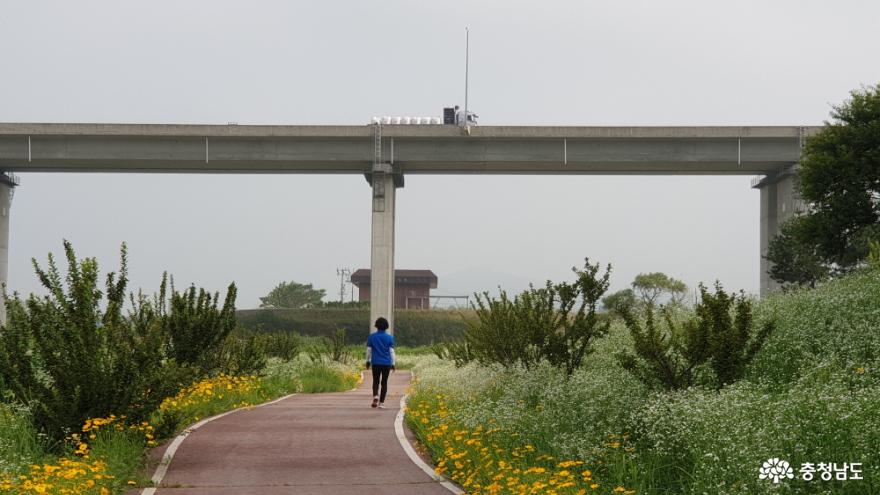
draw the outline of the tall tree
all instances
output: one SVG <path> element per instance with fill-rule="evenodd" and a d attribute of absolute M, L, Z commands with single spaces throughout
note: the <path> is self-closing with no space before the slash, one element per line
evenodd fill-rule
<path fill-rule="evenodd" d="M 637 275 L 632 283 L 633 289 L 641 298 L 644 303 L 651 305 L 657 303 L 664 294 L 668 295 L 671 301 L 679 303 L 683 301 L 688 289 L 686 284 L 661 272 L 652 272 L 654 273 L 641 274 Z"/>
<path fill-rule="evenodd" d="M 314 289 L 312 284 L 300 284 L 292 281 L 290 282 L 282 282 L 277 286 L 266 296 L 260 298 L 261 302 L 260 307 L 270 307 L 290 309 L 296 309 L 316 306 L 320 304 L 326 292 L 324 289 Z"/>
<path fill-rule="evenodd" d="M 604 308 L 606 310 L 616 314 L 621 315 L 628 311 L 632 312 L 639 302 L 636 297 L 632 289 L 623 289 L 603 297 L 601 301 Z"/>
<path fill-rule="evenodd" d="M 800 240 L 813 244 L 822 258 L 841 272 L 859 265 L 868 254 L 870 241 L 880 239 L 880 84 L 852 91 L 850 99 L 832 109 L 830 122 L 826 121 L 823 130 L 807 139 L 801 163 L 800 178 L 798 186 L 801 197 L 811 206 L 804 222 Z"/>
<path fill-rule="evenodd" d="M 828 265 L 819 254 L 816 246 L 804 231 L 808 217 L 799 216 L 789 219 L 781 225 L 779 234 L 770 241 L 766 258 L 773 262 L 769 271 L 770 277 L 785 286 L 806 286 L 815 287 L 816 283 L 830 276 L 830 269 Z"/>

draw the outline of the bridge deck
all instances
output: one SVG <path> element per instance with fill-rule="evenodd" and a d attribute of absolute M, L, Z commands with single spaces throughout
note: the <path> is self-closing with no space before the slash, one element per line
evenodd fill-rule
<path fill-rule="evenodd" d="M 383 127 L 383 161 L 392 162 L 396 172 L 407 174 L 736 174 L 750 175 L 772 173 L 798 161 L 803 137 L 816 131 L 816 127 L 778 126 L 604 127 L 505 126 L 476 126 L 467 131 L 457 126 L 431 125 L 387 125 Z M 0 123 L 0 170 L 11 172 L 134 172 L 197 173 L 363 173 L 370 170 L 374 155 L 372 126 L 167 125 L 163 124 L 32 124 Z"/>

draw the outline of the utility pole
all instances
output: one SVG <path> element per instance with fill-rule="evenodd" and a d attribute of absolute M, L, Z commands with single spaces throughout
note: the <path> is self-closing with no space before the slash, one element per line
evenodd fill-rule
<path fill-rule="evenodd" d="M 344 304 L 344 297 L 346 290 L 346 283 L 350 281 L 351 272 L 350 268 L 336 268 L 337 275 L 340 279 L 340 293 L 339 291 L 340 298 L 339 300 L 341 304 Z"/>

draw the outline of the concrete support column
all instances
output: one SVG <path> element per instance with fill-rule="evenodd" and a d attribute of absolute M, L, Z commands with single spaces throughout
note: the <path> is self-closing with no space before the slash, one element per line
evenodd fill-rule
<path fill-rule="evenodd" d="M 5 174 L 0 173 L 0 282 L 5 286 L 8 282 L 8 265 L 9 243 L 9 226 L 10 214 L 13 192 L 15 185 Z M 5 302 L 0 292 L 0 324 L 6 324 L 6 311 Z"/>
<path fill-rule="evenodd" d="M 371 252 L 370 323 L 371 333 L 376 330 L 373 325 L 377 318 L 383 317 L 388 320 L 390 327 L 389 332 L 394 332 L 394 295 L 395 287 L 394 264 L 395 228 L 395 204 L 396 188 L 392 168 L 389 164 L 379 163 L 374 166 L 372 174 L 372 219 Z"/>
<path fill-rule="evenodd" d="M 760 189 L 760 230 L 759 234 L 760 242 L 760 293 L 761 297 L 779 289 L 779 284 L 770 278 L 768 272 L 772 264 L 765 257 L 768 251 L 769 243 L 779 232 L 781 225 L 787 220 L 804 211 L 803 202 L 798 198 L 795 186 L 796 177 L 794 167 L 773 177 L 769 176 L 754 187 Z"/>
<path fill-rule="evenodd" d="M 770 264 L 766 257 L 768 250 L 769 241 L 775 236 L 778 229 L 777 212 L 775 206 L 777 202 L 777 189 L 775 184 L 766 184 L 760 188 L 760 230 L 759 234 L 760 244 L 760 296 L 763 297 L 777 288 L 776 283 L 769 276 L 768 271 L 770 268 Z"/>

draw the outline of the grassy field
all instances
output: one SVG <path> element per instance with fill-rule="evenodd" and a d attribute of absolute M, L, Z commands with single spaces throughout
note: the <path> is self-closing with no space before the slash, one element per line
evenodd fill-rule
<path fill-rule="evenodd" d="M 750 366 L 746 379 L 719 390 L 697 387 L 675 392 L 651 392 L 620 367 L 612 355 L 632 344 L 624 326 L 615 324 L 584 365 L 570 378 L 548 365 L 529 370 L 483 366 L 473 363 L 460 368 L 429 355 L 412 358 L 418 382 L 410 399 L 407 422 L 431 453 L 438 468 L 473 493 L 552 493 L 727 494 L 763 493 L 880 494 L 880 480 L 875 471 L 880 462 L 880 310 L 880 273 L 863 271 L 815 289 L 770 297 L 756 305 L 756 320 L 775 318 L 779 327 Z M 789 461 L 795 477 L 775 483 L 758 477 L 763 462 L 776 457 Z M 861 480 L 822 479 L 821 464 L 861 463 Z M 816 469 L 810 482 L 802 479 L 801 467 Z"/>

